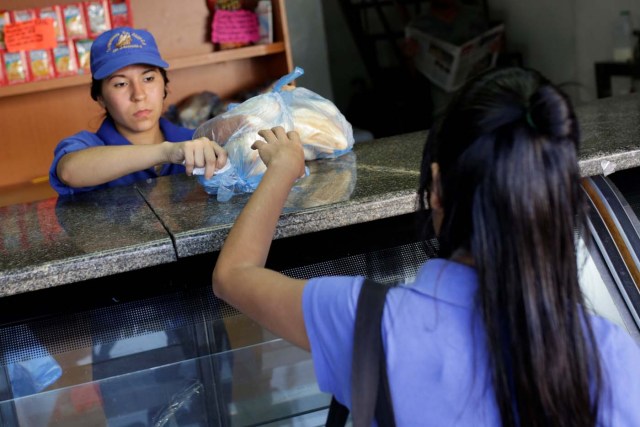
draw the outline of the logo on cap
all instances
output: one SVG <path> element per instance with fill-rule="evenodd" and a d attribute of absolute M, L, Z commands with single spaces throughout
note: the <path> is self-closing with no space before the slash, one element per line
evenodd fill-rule
<path fill-rule="evenodd" d="M 107 43 L 106 53 L 115 53 L 122 49 L 135 48 L 142 48 L 146 46 L 146 41 L 142 37 L 135 33 L 131 33 L 127 31 L 122 31 L 124 32 L 114 34 Z"/>

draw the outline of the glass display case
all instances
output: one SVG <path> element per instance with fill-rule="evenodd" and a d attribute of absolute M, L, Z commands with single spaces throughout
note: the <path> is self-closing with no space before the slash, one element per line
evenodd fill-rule
<path fill-rule="evenodd" d="M 331 396 L 318 390 L 310 354 L 275 336 L 212 295 L 210 276 L 215 254 L 205 254 L 182 262 L 183 277 L 178 281 L 157 267 L 129 276 L 113 276 L 64 292 L 65 286 L 41 299 L 42 315 L 8 320 L 0 330 L 3 358 L 0 380 L 0 426 L 65 426 L 108 425 L 112 427 L 151 426 L 323 426 Z M 437 242 L 416 239 L 415 213 L 274 241 L 267 266 L 299 278 L 333 274 L 362 275 L 387 284 L 411 281 L 422 263 L 434 256 Z M 602 212 L 603 190 L 589 191 L 589 184 L 597 189 L 614 186 L 613 181 L 597 177 L 584 184 L 592 206 L 589 219 L 595 237 L 588 242 L 577 236 L 581 282 L 591 309 L 620 325 L 640 342 L 637 290 L 622 269 L 626 261 L 614 258 L 618 250 Z M 71 291 L 75 300 L 87 299 L 84 310 L 68 303 Z M 638 223 L 633 210 L 624 209 L 613 216 L 625 213 Z M 35 292 L 27 300 L 38 304 Z M 54 305 L 58 310 L 45 310 Z"/>
<path fill-rule="evenodd" d="M 186 272 L 178 288 L 163 282 L 164 273 L 153 269 L 132 277 L 105 278 L 84 294 L 73 297 L 92 299 L 85 310 L 63 310 L 25 319 L 16 319 L 0 329 L 4 360 L 0 383 L 0 424 L 4 426 L 71 426 L 75 425 L 144 426 L 174 426 L 323 425 L 331 396 L 320 392 L 317 386 L 310 354 L 275 336 L 214 296 L 210 284 L 210 267 L 213 254 L 189 260 L 183 267 Z M 269 265 L 292 276 L 302 278 L 327 274 L 362 274 L 384 283 L 398 283 L 413 279 L 419 266 L 433 254 L 433 243 L 414 241 L 413 215 L 395 218 L 275 241 L 269 259 Z M 66 298 L 61 288 L 45 300 L 48 304 L 60 306 Z M 117 282 L 136 280 L 128 288 L 144 287 L 148 296 L 140 297 L 140 290 L 131 289 L 129 296 Z"/>

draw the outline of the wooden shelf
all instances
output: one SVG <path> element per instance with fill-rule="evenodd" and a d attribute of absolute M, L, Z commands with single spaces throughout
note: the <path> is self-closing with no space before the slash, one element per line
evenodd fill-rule
<path fill-rule="evenodd" d="M 200 55 L 191 56 L 182 58 L 168 59 L 170 65 L 168 70 L 174 70 L 235 60 L 245 59 L 281 53 L 285 52 L 285 44 L 281 42 L 264 45 L 257 45 L 234 49 L 217 51 Z"/>
<path fill-rule="evenodd" d="M 226 50 L 215 51 L 211 38 L 211 14 L 204 0 L 131 0 L 130 4 L 135 27 L 147 29 L 153 34 L 160 51 L 169 64 L 168 73 L 170 82 L 165 107 L 174 105 L 189 96 L 204 91 L 210 91 L 222 98 L 228 98 L 274 81 L 291 71 L 293 67 L 290 48 L 285 0 L 272 0 L 273 43 Z M 46 184 L 33 185 L 32 180 L 48 176 L 55 148 L 59 141 L 82 130 L 96 131 L 104 118 L 105 110 L 90 98 L 91 75 L 85 74 L 0 87 L 0 129 L 2 133 L 2 148 L 0 156 L 0 204 L 39 199 L 51 195 L 53 190 Z M 75 0 L 7 0 L 2 2 L 5 9 L 35 8 L 59 4 L 75 3 Z"/>
<path fill-rule="evenodd" d="M 88 85 L 91 81 L 91 77 L 88 75 L 77 75 L 75 76 L 71 76 L 33 82 L 12 85 L 0 87 L 0 98 L 39 92 L 56 89 L 84 85 Z"/>
<path fill-rule="evenodd" d="M 252 58 L 262 56 L 277 54 L 285 52 L 286 47 L 284 42 L 277 42 L 272 44 L 262 45 L 257 45 L 234 49 L 224 50 L 186 57 L 179 58 L 167 59 L 169 66 L 168 71 L 229 61 Z M 90 75 L 79 75 L 72 76 L 0 87 L 0 98 L 44 91 L 90 84 L 91 79 Z"/>

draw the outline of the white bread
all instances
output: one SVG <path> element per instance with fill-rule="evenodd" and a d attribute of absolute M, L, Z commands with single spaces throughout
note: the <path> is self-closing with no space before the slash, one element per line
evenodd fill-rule
<path fill-rule="evenodd" d="M 294 88 L 283 93 L 268 93 L 256 96 L 213 118 L 203 124 L 197 129 L 194 137 L 205 136 L 215 141 L 227 150 L 230 160 L 242 178 L 247 179 L 264 173 L 266 168 L 257 151 L 251 149 L 251 145 L 257 140 L 262 138 L 258 134 L 259 130 L 280 126 L 284 127 L 286 131 L 294 130 L 298 132 L 302 142 L 306 160 L 335 157 L 337 153 L 341 154 L 353 145 L 353 132 L 351 126 L 333 103 L 317 94 L 304 88 Z"/>
<path fill-rule="evenodd" d="M 306 145 L 311 145 L 322 151 L 331 152 L 337 150 L 343 150 L 347 148 L 348 142 L 343 130 L 338 123 L 317 110 L 303 107 L 299 107 L 292 110 L 294 125 L 294 129 L 299 133 L 302 143 Z"/>
<path fill-rule="evenodd" d="M 346 150 L 353 145 L 353 132 L 351 126 L 333 103 L 317 94 L 305 88 L 297 88 L 284 96 L 290 99 L 289 105 L 294 123 L 294 129 L 300 134 L 301 140 L 305 147 L 305 159 L 310 160 L 325 157 L 331 157 L 334 152 Z"/>

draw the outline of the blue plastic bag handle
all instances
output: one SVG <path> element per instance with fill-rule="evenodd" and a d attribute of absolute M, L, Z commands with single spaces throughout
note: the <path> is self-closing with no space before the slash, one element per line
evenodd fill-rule
<path fill-rule="evenodd" d="M 300 67 L 296 66 L 293 71 L 285 75 L 276 81 L 272 90 L 274 92 L 280 92 L 283 86 L 288 84 L 304 74 L 304 70 Z"/>
<path fill-rule="evenodd" d="M 272 92 L 280 92 L 283 86 L 288 84 L 304 74 L 304 70 L 300 67 L 296 66 L 293 71 L 283 76 L 277 80 L 273 87 Z M 230 103 L 227 107 L 227 111 L 231 110 L 241 103 Z"/>

